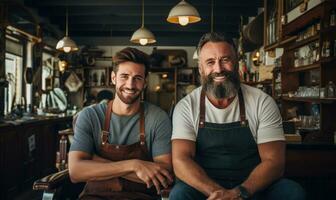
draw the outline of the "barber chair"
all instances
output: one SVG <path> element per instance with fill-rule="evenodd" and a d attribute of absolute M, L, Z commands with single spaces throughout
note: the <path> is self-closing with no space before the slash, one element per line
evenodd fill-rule
<path fill-rule="evenodd" d="M 74 134 L 73 129 L 68 129 L 59 131 L 60 140 L 59 145 L 59 150 L 56 154 L 56 167 L 58 170 L 58 172 L 48 175 L 40 179 L 35 181 L 33 185 L 33 190 L 43 191 L 42 200 L 70 199 L 77 199 L 85 184 L 86 183 L 79 183 L 73 184 L 70 180 L 68 168 L 68 150 Z M 162 200 L 168 200 L 169 193 L 170 189 L 163 189 L 161 193 Z"/>

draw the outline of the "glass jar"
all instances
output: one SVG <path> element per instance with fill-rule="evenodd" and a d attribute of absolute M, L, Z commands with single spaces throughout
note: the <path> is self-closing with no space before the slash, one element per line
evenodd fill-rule
<path fill-rule="evenodd" d="M 327 87 L 327 97 L 330 98 L 336 97 L 336 96 L 335 92 L 336 88 L 335 84 L 331 81 L 329 81 L 329 84 L 328 82 L 326 89 Z"/>

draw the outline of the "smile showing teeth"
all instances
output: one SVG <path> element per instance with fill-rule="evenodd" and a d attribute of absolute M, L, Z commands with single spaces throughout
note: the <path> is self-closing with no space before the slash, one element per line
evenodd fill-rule
<path fill-rule="evenodd" d="M 217 81 L 221 81 L 225 80 L 225 76 L 218 76 L 220 77 L 216 77 L 212 80 Z"/>
<path fill-rule="evenodd" d="M 133 90 L 124 90 L 125 93 L 130 94 L 134 94 L 136 92 Z"/>

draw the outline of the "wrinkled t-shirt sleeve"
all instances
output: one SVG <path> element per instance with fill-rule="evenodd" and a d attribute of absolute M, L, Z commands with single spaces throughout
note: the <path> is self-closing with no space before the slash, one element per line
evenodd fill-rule
<path fill-rule="evenodd" d="M 173 126 L 172 139 L 184 139 L 194 141 L 196 141 L 196 135 L 194 126 L 193 121 L 193 117 L 191 109 L 190 110 L 191 106 L 186 100 L 181 100 L 176 106 L 173 114 L 173 118 L 172 122 Z"/>
<path fill-rule="evenodd" d="M 259 144 L 274 141 L 281 141 L 285 140 L 283 131 L 282 120 L 280 112 L 274 100 L 269 96 L 267 96 L 261 103 L 259 113 L 259 124 L 257 132 L 257 143 Z"/>
<path fill-rule="evenodd" d="M 155 116 L 151 116 L 156 120 L 154 130 L 155 134 L 154 136 L 154 140 L 152 144 L 152 156 L 154 157 L 165 154 L 171 153 L 171 139 L 170 141 L 172 129 L 171 122 L 168 116 L 165 112 L 161 110 Z"/>
<path fill-rule="evenodd" d="M 81 151 L 85 152 L 89 154 L 93 154 L 94 152 L 94 145 L 92 120 L 90 118 L 90 108 L 86 108 L 80 112 L 75 124 L 74 131 L 74 139 L 70 147 L 70 151 Z"/>

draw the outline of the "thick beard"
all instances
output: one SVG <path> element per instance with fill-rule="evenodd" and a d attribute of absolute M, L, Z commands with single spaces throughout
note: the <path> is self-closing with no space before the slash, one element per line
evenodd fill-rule
<path fill-rule="evenodd" d="M 202 85 L 206 92 L 207 93 L 213 96 L 217 99 L 229 98 L 234 97 L 237 93 L 240 86 L 240 82 L 239 75 L 237 71 L 232 72 L 230 71 L 224 70 L 223 72 L 219 73 L 212 73 L 207 76 L 206 76 L 202 74 L 201 77 L 201 81 Z M 218 83 L 214 82 L 214 78 L 218 76 L 225 76 L 226 80 L 221 83 Z"/>
<path fill-rule="evenodd" d="M 130 105 L 134 103 L 140 98 L 141 94 L 141 91 L 138 95 L 126 98 L 123 96 L 121 90 L 122 92 L 123 88 L 119 88 L 116 93 L 120 100 L 126 104 Z"/>

